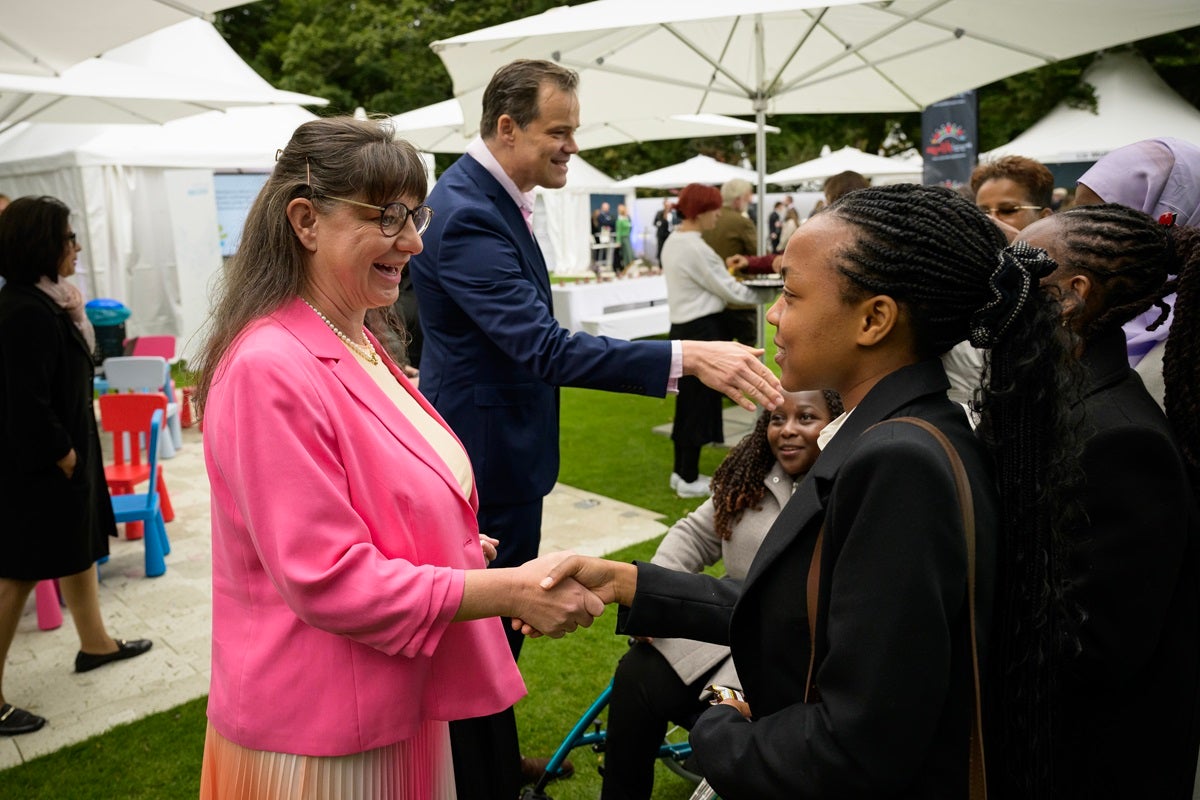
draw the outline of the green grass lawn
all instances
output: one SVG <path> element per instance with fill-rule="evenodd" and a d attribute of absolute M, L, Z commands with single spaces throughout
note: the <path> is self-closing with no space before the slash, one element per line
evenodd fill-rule
<path fill-rule="evenodd" d="M 198 699 L 0 773 L 0 797 L 28 800 L 124 798 L 154 800 L 197 797 L 205 724 L 203 699 Z M 668 487 L 672 456 L 671 441 L 651 432 L 652 427 L 671 420 L 675 401 L 574 389 L 562 390 L 561 482 L 662 513 L 668 525 L 700 504 L 700 499 L 678 499 Z M 549 756 L 579 716 L 606 684 L 625 646 L 625 639 L 614 634 L 615 609 L 610 608 L 592 627 L 559 640 L 539 639 L 526 642 L 520 664 L 530 693 L 516 708 L 524 754 Z M 579 749 L 572 755 L 576 776 L 550 785 L 550 794 L 557 800 L 598 797 L 600 782 L 595 753 Z M 658 800 L 687 800 L 691 786 L 659 765 L 654 798 Z M 649 559 L 658 543 L 657 538 L 611 554 L 619 560 Z M 727 451 L 705 447 L 701 471 L 710 475 Z"/>

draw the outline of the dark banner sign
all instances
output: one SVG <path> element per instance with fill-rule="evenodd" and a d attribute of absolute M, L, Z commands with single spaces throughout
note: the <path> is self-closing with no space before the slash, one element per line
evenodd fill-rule
<path fill-rule="evenodd" d="M 978 124 L 977 101 L 974 90 L 950 97 L 927 107 L 922 113 L 922 152 L 924 160 L 923 181 L 926 185 L 940 185 L 956 187 L 967 183 L 977 161 Z"/>

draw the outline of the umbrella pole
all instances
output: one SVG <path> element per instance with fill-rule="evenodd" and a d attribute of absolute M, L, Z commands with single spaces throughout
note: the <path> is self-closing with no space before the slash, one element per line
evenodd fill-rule
<path fill-rule="evenodd" d="M 755 140 L 757 180 L 757 211 L 756 218 L 758 241 L 758 253 L 763 254 L 768 253 L 768 240 L 766 226 L 768 215 L 765 199 L 765 159 L 766 149 L 765 114 L 766 100 L 760 97 L 755 99 L 755 109 L 757 128 L 755 135 Z"/>
<path fill-rule="evenodd" d="M 756 125 L 755 140 L 755 157 L 757 176 L 757 211 L 756 218 L 759 254 L 767 253 L 767 239 L 766 222 L 768 214 L 765 202 L 765 160 L 766 148 L 765 121 L 767 102 L 766 96 L 765 75 L 764 25 L 762 14 L 756 14 L 754 32 L 757 47 L 756 70 L 756 93 L 753 99 Z"/>

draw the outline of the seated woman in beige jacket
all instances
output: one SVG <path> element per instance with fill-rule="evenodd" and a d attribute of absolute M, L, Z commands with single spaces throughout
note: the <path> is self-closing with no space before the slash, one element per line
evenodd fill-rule
<path fill-rule="evenodd" d="M 818 433 L 843 410 L 836 391 L 784 393 L 784 403 L 777 411 L 763 411 L 752 433 L 734 447 L 712 477 L 712 496 L 668 532 L 651 563 L 695 573 L 723 559 L 727 576 L 743 579 L 767 531 L 819 454 Z M 618 664 L 609 709 L 602 799 L 651 797 L 655 756 L 669 721 L 687 726 L 706 707 L 704 687 L 712 683 L 740 687 L 728 647 L 685 639 L 663 638 L 636 642 Z"/>

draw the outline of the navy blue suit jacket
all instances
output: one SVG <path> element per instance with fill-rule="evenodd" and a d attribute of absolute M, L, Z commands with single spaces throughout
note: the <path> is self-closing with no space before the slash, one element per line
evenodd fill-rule
<path fill-rule="evenodd" d="M 670 370 L 671 344 L 664 341 L 632 342 L 565 331 L 554 318 L 547 270 L 543 255 L 515 203 L 498 181 L 472 157 L 465 154 L 441 176 L 427 200 L 435 214 L 424 238 L 425 251 L 410 261 L 424 338 L 419 387 L 464 443 L 475 471 L 481 505 L 525 503 L 543 498 L 553 488 L 559 469 L 559 386 L 573 386 L 658 396 L 664 396 Z"/>

